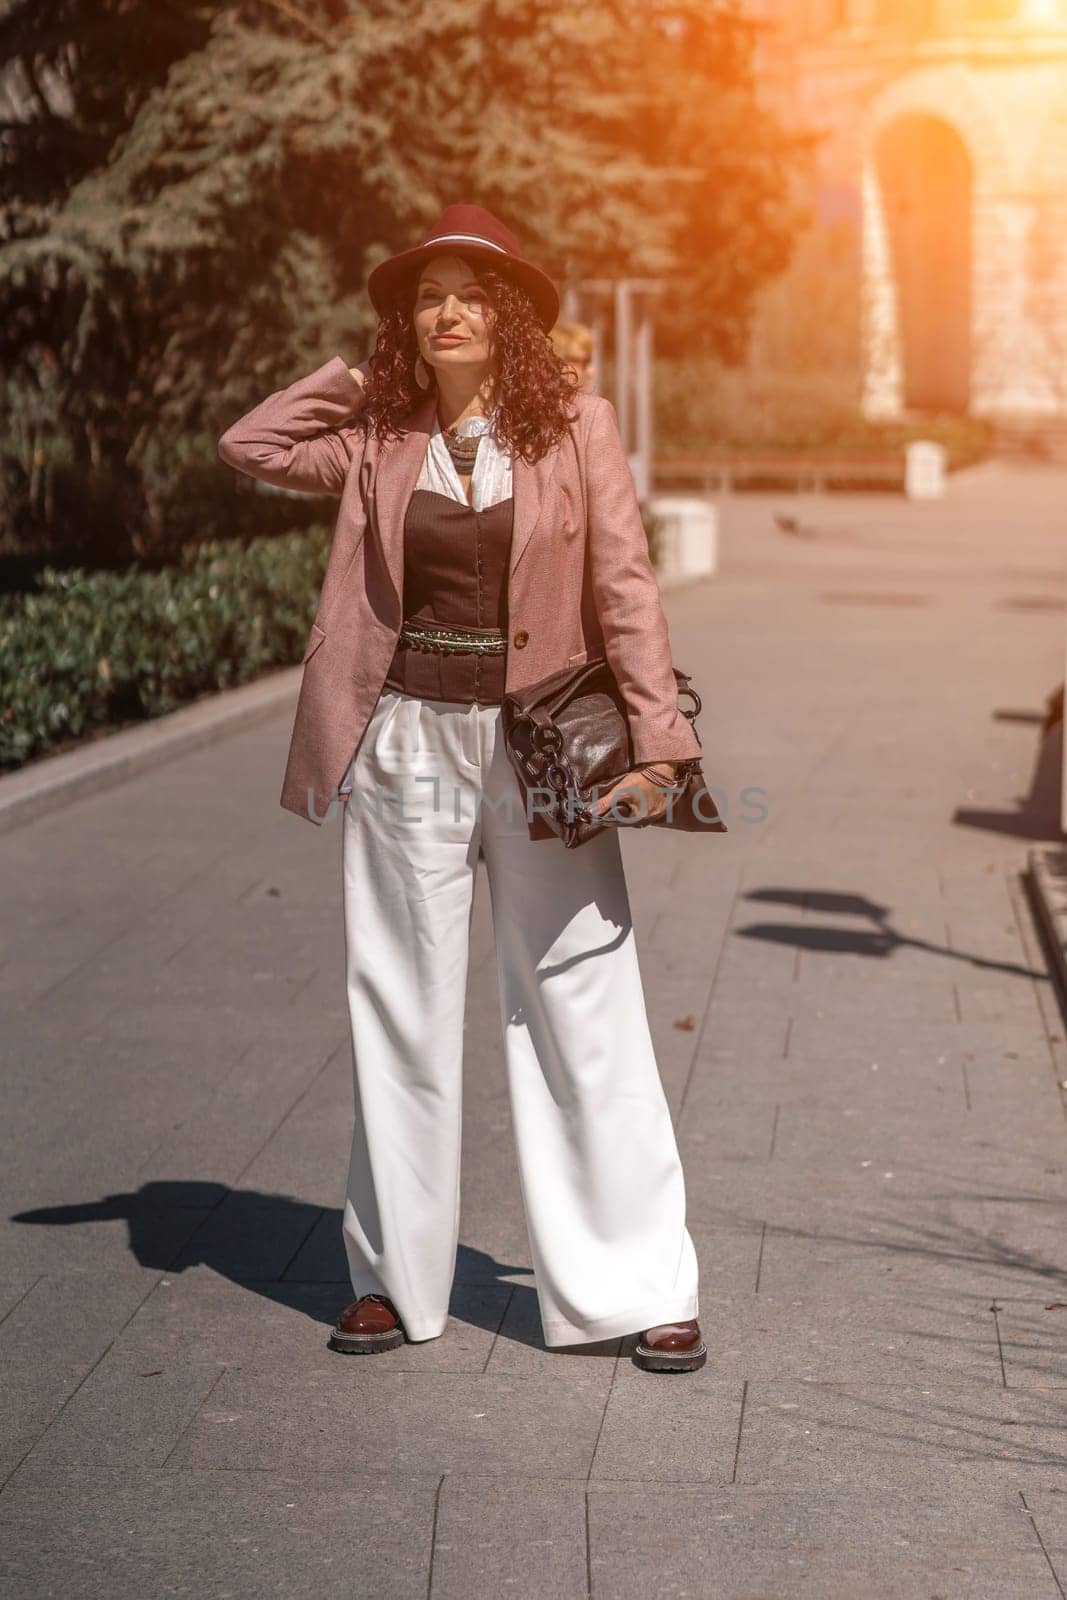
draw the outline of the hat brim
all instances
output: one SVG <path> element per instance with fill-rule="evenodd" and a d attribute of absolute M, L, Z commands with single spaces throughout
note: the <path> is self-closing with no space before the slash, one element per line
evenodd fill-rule
<path fill-rule="evenodd" d="M 401 290 L 428 259 L 440 254 L 454 254 L 489 265 L 520 284 L 529 295 L 544 331 L 548 334 L 559 318 L 560 299 L 555 285 L 545 273 L 530 263 L 488 246 L 469 244 L 430 243 L 401 252 L 378 264 L 368 276 L 367 290 L 375 311 L 383 317 L 391 307 Z"/>

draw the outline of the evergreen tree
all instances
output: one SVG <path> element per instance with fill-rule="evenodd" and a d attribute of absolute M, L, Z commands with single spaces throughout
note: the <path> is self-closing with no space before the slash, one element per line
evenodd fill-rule
<path fill-rule="evenodd" d="M 407 246 L 447 202 L 476 199 L 514 224 L 526 250 L 555 276 L 657 273 L 677 281 L 660 348 L 737 352 L 755 290 L 784 261 L 793 220 L 786 183 L 805 142 L 788 135 L 757 105 L 750 72 L 751 32 L 734 7 L 695 0 L 590 0 L 579 9 L 536 0 L 246 0 L 221 7 L 145 0 L 10 0 L 0 20 L 0 69 L 11 109 L 0 133 L 0 356 L 10 408 L 36 428 L 31 455 L 46 468 L 35 486 L 17 430 L 6 477 L 10 493 L 35 494 L 34 521 L 48 517 L 47 464 L 65 454 L 70 485 L 100 473 L 120 494 L 121 519 L 134 549 L 151 552 L 185 531 L 179 511 L 209 441 L 252 400 L 339 349 L 360 360 L 370 349 L 376 320 L 363 291 L 368 271 L 383 254 Z"/>

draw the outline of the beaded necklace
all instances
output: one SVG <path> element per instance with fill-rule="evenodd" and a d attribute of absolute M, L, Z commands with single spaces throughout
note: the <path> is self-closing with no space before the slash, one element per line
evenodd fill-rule
<path fill-rule="evenodd" d="M 483 416 L 473 416 L 466 419 L 453 429 L 446 429 L 441 423 L 441 433 L 457 472 L 468 475 L 472 473 L 481 438 L 491 427 L 491 418 Z"/>

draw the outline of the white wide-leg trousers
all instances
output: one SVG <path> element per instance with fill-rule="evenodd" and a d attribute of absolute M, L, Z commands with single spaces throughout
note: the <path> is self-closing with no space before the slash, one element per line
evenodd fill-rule
<path fill-rule="evenodd" d="M 445 1329 L 458 1245 L 463 1033 L 469 940 L 479 848 L 484 849 L 494 927 L 507 1078 L 525 1218 L 545 1342 L 556 1347 L 608 1339 L 698 1315 L 698 1266 L 685 1221 L 684 1175 L 649 1032 L 618 833 L 609 829 L 571 852 L 558 840 L 530 841 L 519 787 L 505 751 L 498 707 L 429 700 L 383 690 L 349 773 L 354 790 L 344 810 L 342 855 L 347 986 L 353 1046 L 356 1118 L 342 1229 L 355 1294 L 388 1294 L 413 1341 L 434 1338 Z"/>

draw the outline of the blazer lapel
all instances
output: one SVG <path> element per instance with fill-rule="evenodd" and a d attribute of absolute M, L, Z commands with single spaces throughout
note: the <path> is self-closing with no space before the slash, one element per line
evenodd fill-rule
<path fill-rule="evenodd" d="M 513 509 L 513 528 L 509 562 L 509 586 L 514 577 L 515 570 L 524 553 L 541 518 L 548 487 L 559 460 L 560 450 L 558 444 L 532 464 L 516 453 L 512 461 Z"/>
<path fill-rule="evenodd" d="M 406 433 L 383 442 L 379 451 L 374 490 L 375 521 L 380 548 L 395 592 L 396 607 L 402 612 L 404 550 L 403 531 L 409 500 L 417 482 L 433 430 L 437 396 L 431 391 L 408 416 Z M 558 444 L 532 464 L 516 453 L 512 462 L 513 527 L 509 561 L 509 584 L 541 518 L 548 486 L 559 462 L 560 449 Z"/>
<path fill-rule="evenodd" d="M 402 615 L 404 548 L 403 529 L 408 504 L 423 464 L 433 427 L 437 396 L 431 390 L 407 417 L 408 430 L 401 435 L 384 441 L 380 448 L 375 478 L 374 503 L 378 539 L 395 594 L 396 610 Z"/>

